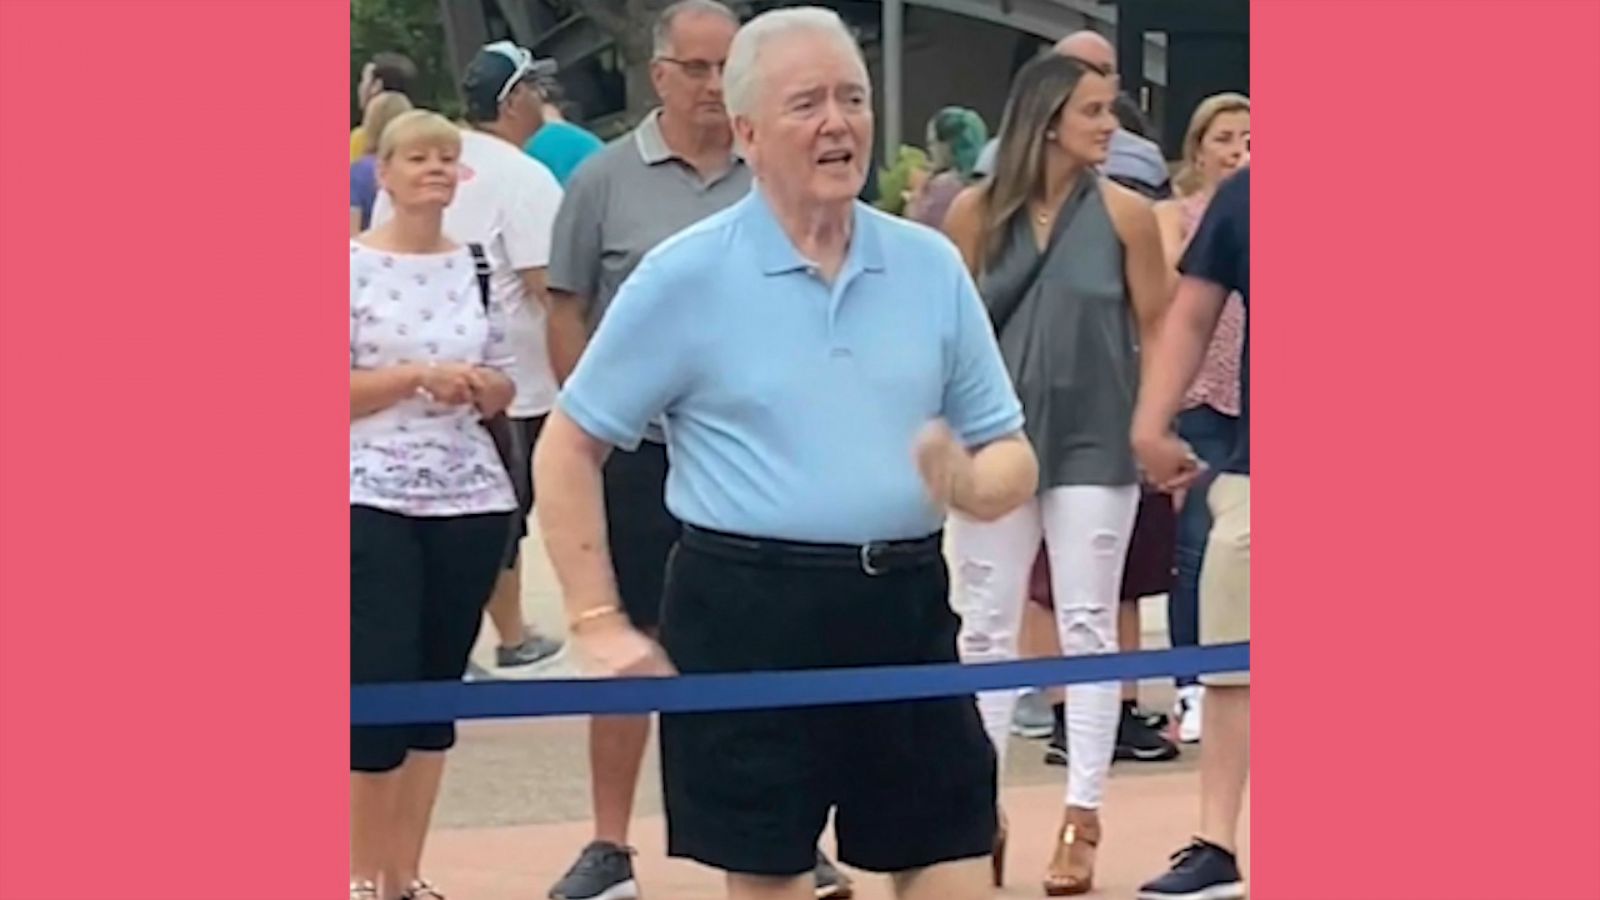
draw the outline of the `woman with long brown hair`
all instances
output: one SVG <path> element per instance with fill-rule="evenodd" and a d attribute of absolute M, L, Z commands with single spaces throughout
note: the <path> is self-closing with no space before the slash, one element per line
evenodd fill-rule
<path fill-rule="evenodd" d="M 1107 70 L 1054 54 L 1032 61 L 1018 73 L 1003 116 L 994 176 L 957 196 L 945 225 L 977 279 L 1027 419 L 1026 430 L 1040 463 L 1040 493 L 1032 503 L 990 524 L 953 516 L 950 527 L 957 574 L 956 599 L 964 620 L 959 644 L 965 661 L 1013 660 L 1028 576 L 1041 540 L 1048 551 L 1060 644 L 1067 655 L 1108 654 L 1118 650 L 1117 616 L 1120 586 L 1141 489 L 1128 435 L 1139 382 L 1140 346 L 1154 339 L 1169 294 L 1158 229 L 1148 201 L 1098 174 L 1119 124 L 1113 110 L 1117 86 Z M 1099 812 L 1120 716 L 1120 686 L 1110 682 L 1067 687 L 1069 770 L 1065 811 L 1043 886 L 1051 897 L 1084 893 L 1093 888 L 1095 850 L 1101 835 Z M 990 692 L 979 697 L 984 724 L 1002 760 L 1016 692 Z M 996 842 L 996 875 L 999 879 L 1005 842 L 1004 825 Z"/>

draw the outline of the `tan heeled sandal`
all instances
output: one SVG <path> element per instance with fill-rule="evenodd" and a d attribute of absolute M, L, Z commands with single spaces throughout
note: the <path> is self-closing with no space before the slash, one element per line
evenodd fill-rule
<path fill-rule="evenodd" d="M 1068 807 L 1044 882 L 1045 895 L 1053 897 L 1081 895 L 1093 890 L 1096 851 L 1101 839 L 1101 827 L 1097 811 Z"/>

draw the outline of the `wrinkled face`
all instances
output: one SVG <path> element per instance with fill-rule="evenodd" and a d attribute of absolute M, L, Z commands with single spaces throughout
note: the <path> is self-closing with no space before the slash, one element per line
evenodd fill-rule
<path fill-rule="evenodd" d="M 1209 124 L 1201 138 L 1195 160 L 1195 167 L 1208 185 L 1215 185 L 1243 166 L 1248 157 L 1250 136 L 1250 112 L 1242 110 L 1220 113 Z"/>
<path fill-rule="evenodd" d="M 687 12 L 677 16 L 672 22 L 670 46 L 667 53 L 658 56 L 651 64 L 652 84 L 668 117 L 700 127 L 726 127 L 728 122 L 723 93 L 723 71 L 737 26 L 726 18 L 716 14 Z"/>
<path fill-rule="evenodd" d="M 1111 138 L 1120 126 L 1113 109 L 1117 87 L 1112 79 L 1091 72 L 1083 75 L 1063 105 L 1054 122 L 1054 139 L 1047 142 L 1047 147 L 1052 146 L 1085 165 L 1101 165 L 1108 158 Z"/>
<path fill-rule="evenodd" d="M 417 141 L 396 147 L 388 157 L 380 159 L 377 169 L 378 183 L 389 193 L 396 208 L 436 207 L 441 210 L 453 200 L 459 177 L 459 146 L 431 141 Z"/>
<path fill-rule="evenodd" d="M 800 32 L 773 39 L 761 48 L 753 113 L 736 118 L 735 130 L 758 177 L 774 191 L 804 203 L 852 202 L 865 184 L 873 135 L 873 115 L 867 74 L 854 50 L 833 35 Z"/>

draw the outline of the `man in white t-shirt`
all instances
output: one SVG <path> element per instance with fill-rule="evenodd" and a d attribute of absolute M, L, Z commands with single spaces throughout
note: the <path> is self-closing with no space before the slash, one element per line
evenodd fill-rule
<path fill-rule="evenodd" d="M 558 392 L 547 351 L 545 273 L 548 264 L 555 216 L 564 195 L 556 179 L 546 167 L 521 150 L 542 123 L 542 98 L 535 83 L 546 68 L 526 50 L 506 41 L 483 46 L 468 66 L 462 83 L 467 125 L 463 128 L 459 187 L 444 217 L 445 233 L 455 240 L 483 246 L 491 266 L 490 293 L 504 313 L 515 358 L 512 376 L 517 391 L 509 412 L 518 457 L 511 473 L 522 510 L 508 539 L 505 566 L 487 610 L 499 636 L 495 662 L 501 667 L 522 666 L 550 659 L 562 648 L 560 643 L 532 632 L 522 617 L 519 547 L 533 503 L 530 465 L 531 449 Z M 374 225 L 391 214 L 387 196 L 380 193 L 373 214 Z"/>

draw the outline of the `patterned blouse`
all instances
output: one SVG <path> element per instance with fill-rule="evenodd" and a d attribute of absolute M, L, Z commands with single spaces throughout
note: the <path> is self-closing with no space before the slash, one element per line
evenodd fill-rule
<path fill-rule="evenodd" d="M 1241 298 L 1235 293 L 1228 297 L 1205 356 L 1200 372 L 1184 397 L 1183 406 L 1185 410 L 1207 405 L 1226 415 L 1236 416 L 1240 415 L 1240 366 L 1243 349 L 1244 310 Z M 1210 195 L 1195 195 L 1182 201 L 1182 239 L 1186 245 L 1202 217 Z"/>
<path fill-rule="evenodd" d="M 505 312 L 496 305 L 487 317 L 479 295 L 471 252 L 465 248 L 442 254 L 397 254 L 371 249 L 352 240 L 350 264 L 350 346 L 352 371 L 423 362 L 466 362 L 507 371 L 514 360 L 505 336 Z M 350 503 L 416 517 L 437 517 L 513 511 L 518 507 L 512 485 L 488 432 L 474 406 L 438 404 L 419 394 L 368 416 L 352 420 L 350 438 Z"/>

